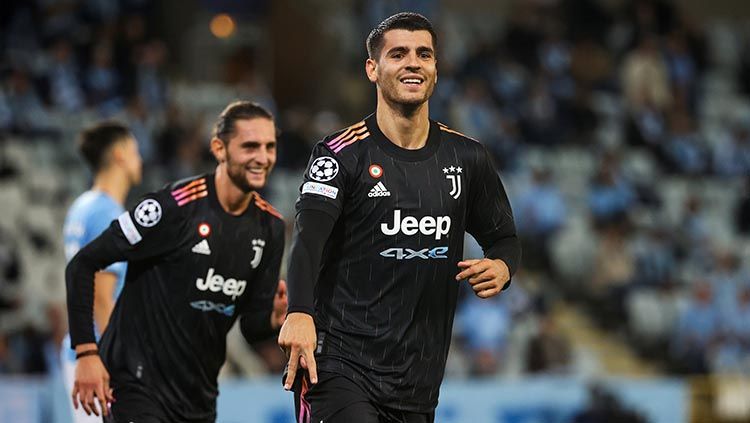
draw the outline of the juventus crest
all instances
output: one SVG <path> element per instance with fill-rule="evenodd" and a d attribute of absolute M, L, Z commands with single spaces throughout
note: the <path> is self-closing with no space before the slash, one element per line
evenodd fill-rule
<path fill-rule="evenodd" d="M 460 167 L 451 166 L 443 168 L 443 171 L 447 180 L 449 180 L 451 184 L 451 189 L 449 195 L 455 199 L 458 199 L 461 194 L 462 190 L 462 173 L 463 169 Z"/>

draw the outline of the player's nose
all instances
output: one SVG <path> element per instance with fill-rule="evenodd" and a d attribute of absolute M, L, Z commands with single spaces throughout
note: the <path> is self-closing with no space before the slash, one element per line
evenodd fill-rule
<path fill-rule="evenodd" d="M 421 67 L 418 56 L 415 52 L 408 54 L 407 58 L 407 62 L 406 69 L 409 70 L 417 70 L 421 68 Z"/>
<path fill-rule="evenodd" d="M 267 151 L 265 149 L 261 148 L 254 157 L 253 160 L 255 162 L 262 165 L 267 165 L 269 161 L 269 155 Z"/>

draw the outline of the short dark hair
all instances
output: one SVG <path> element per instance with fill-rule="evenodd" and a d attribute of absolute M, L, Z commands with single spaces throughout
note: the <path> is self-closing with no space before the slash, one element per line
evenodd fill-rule
<path fill-rule="evenodd" d="M 236 129 L 235 124 L 236 120 L 247 120 L 259 118 L 265 118 L 274 121 L 273 115 L 265 108 L 255 102 L 247 101 L 236 101 L 229 104 L 221 113 L 214 126 L 213 133 L 213 137 L 217 138 L 227 143 Z"/>
<path fill-rule="evenodd" d="M 401 29 L 412 31 L 426 30 L 430 33 L 432 38 L 433 48 L 437 51 L 437 36 L 430 21 L 421 14 L 410 12 L 401 12 L 385 19 L 371 31 L 367 38 L 366 43 L 369 58 L 376 60 L 379 56 L 383 47 L 385 33 L 390 30 Z"/>
<path fill-rule="evenodd" d="M 94 125 L 82 131 L 79 140 L 79 150 L 92 172 L 97 173 L 105 167 L 106 163 L 106 156 L 109 152 L 114 144 L 127 138 L 133 136 L 127 126 L 121 123 L 114 121 L 105 121 Z"/>

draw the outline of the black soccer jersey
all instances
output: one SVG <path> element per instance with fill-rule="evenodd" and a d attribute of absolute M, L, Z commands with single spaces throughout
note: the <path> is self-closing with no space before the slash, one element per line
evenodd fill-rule
<path fill-rule="evenodd" d="M 118 389 L 141 392 L 159 403 L 169 421 L 212 422 L 216 419 L 217 375 L 225 359 L 226 335 L 239 315 L 243 319 L 264 319 L 270 331 L 270 318 L 284 244 L 284 226 L 279 214 L 256 194 L 245 212 L 237 217 L 226 213 L 218 202 L 214 181 L 214 174 L 210 174 L 187 180 L 145 197 L 135 208 L 121 215 L 103 235 L 115 240 L 120 257 L 112 257 L 113 261 L 127 260 L 129 264 L 126 281 L 100 345 L 100 354 L 111 376 L 116 397 Z"/>
<path fill-rule="evenodd" d="M 427 144 L 419 150 L 405 150 L 390 142 L 378 128 L 375 115 L 326 138 L 315 146 L 302 186 L 297 210 L 314 209 L 327 213 L 337 221 L 324 250 L 319 277 L 315 286 L 315 321 L 318 334 L 316 357 L 319 369 L 339 373 L 361 384 L 379 403 L 392 408 L 417 412 L 429 412 L 436 407 L 449 346 L 459 283 L 454 279 L 460 270 L 456 264 L 462 260 L 464 232 L 468 231 L 488 250 L 498 240 L 515 237 L 515 227 L 507 197 L 486 149 L 480 144 L 439 123 L 431 121 Z M 514 261 L 507 257 L 494 257 L 486 250 L 488 257 Z"/>

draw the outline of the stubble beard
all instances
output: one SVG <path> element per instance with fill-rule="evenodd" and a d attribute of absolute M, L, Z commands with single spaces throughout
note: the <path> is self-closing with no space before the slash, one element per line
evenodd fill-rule
<path fill-rule="evenodd" d="M 248 182 L 246 176 L 245 166 L 238 163 L 234 163 L 229 155 L 227 154 L 226 168 L 228 177 L 233 184 L 244 193 L 247 194 L 255 190 Z"/>
<path fill-rule="evenodd" d="M 429 83 L 430 85 L 425 92 L 425 94 L 422 98 L 418 99 L 409 98 L 409 99 L 400 98 L 398 94 L 398 88 L 399 80 L 394 84 L 392 84 L 382 89 L 383 99 L 396 111 L 403 116 L 408 117 L 413 116 L 430 98 L 434 90 L 435 84 L 431 81 L 426 81 L 423 83 Z"/>

